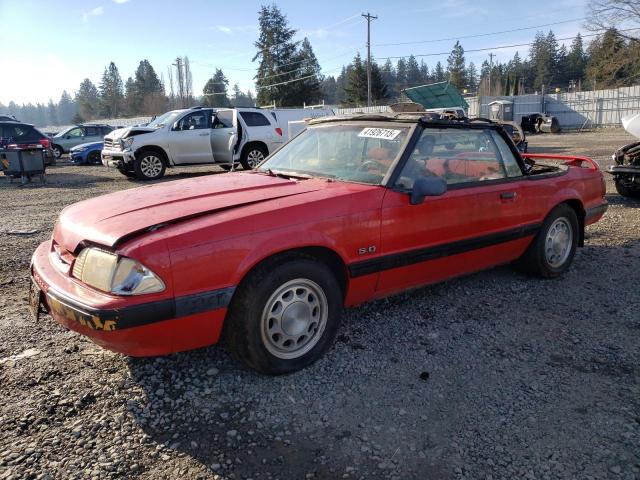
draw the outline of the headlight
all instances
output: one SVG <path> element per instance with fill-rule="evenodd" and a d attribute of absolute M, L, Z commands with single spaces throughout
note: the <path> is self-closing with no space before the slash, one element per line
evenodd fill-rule
<path fill-rule="evenodd" d="M 129 137 L 123 140 L 120 140 L 120 144 L 123 150 L 124 149 L 131 147 L 134 140 L 134 137 Z"/>
<path fill-rule="evenodd" d="M 119 295 L 137 295 L 164 291 L 165 286 L 161 279 L 148 269 L 137 261 L 95 248 L 84 248 L 74 262 L 73 276 L 85 283 L 97 289 Z"/>

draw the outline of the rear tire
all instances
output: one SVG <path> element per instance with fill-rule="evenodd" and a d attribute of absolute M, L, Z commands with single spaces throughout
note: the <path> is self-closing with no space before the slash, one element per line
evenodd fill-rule
<path fill-rule="evenodd" d="M 123 175 L 129 178 L 136 178 L 136 173 L 132 170 L 130 170 L 126 168 L 118 167 L 117 170 Z"/>
<path fill-rule="evenodd" d="M 624 185 L 616 178 L 614 184 L 615 182 L 615 187 L 618 193 L 622 196 L 636 199 L 640 198 L 640 188 L 634 188 L 628 187 Z"/>
<path fill-rule="evenodd" d="M 521 269 L 530 274 L 544 278 L 554 278 L 564 273 L 570 266 L 577 248 L 579 233 L 579 225 L 575 210 L 566 204 L 561 204 L 553 209 L 546 218 L 541 228 L 518 263 Z"/>
<path fill-rule="evenodd" d="M 54 159 L 56 159 L 56 160 L 61 158 L 64 152 L 61 146 L 57 145 L 54 145 L 52 149 L 53 151 Z"/>
<path fill-rule="evenodd" d="M 298 257 L 265 264 L 249 274 L 236 293 L 230 306 L 225 334 L 227 344 L 234 356 L 246 365 L 262 373 L 276 375 L 289 373 L 302 369 L 315 361 L 331 346 L 339 326 L 342 312 L 342 293 L 334 275 L 327 266 L 312 259 Z"/>
<path fill-rule="evenodd" d="M 166 167 L 163 157 L 156 150 L 147 150 L 143 149 L 138 154 L 134 164 L 134 169 L 136 176 L 139 180 L 156 180 L 162 178 L 164 175 Z"/>
<path fill-rule="evenodd" d="M 268 154 L 267 148 L 262 145 L 258 144 L 250 144 L 244 148 L 242 153 L 240 162 L 245 170 L 251 170 L 264 160 Z"/>

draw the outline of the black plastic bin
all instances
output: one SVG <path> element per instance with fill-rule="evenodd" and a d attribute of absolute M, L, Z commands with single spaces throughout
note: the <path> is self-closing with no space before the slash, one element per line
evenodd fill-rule
<path fill-rule="evenodd" d="M 45 174 L 44 150 L 40 147 L 28 147 L 24 148 L 8 148 L 0 149 L 0 169 L 11 182 L 18 177 L 23 185 L 31 181 L 32 178 L 37 176 L 43 184 L 46 181 Z"/>

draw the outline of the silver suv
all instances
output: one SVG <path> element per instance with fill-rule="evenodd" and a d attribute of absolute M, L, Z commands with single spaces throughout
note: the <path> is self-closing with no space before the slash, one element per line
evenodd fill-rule
<path fill-rule="evenodd" d="M 271 111 L 254 108 L 240 108 L 218 109 L 203 107 L 195 107 L 190 109 L 170 111 L 156 118 L 146 126 L 118 129 L 105 136 L 101 157 L 104 165 L 117 168 L 124 175 L 144 180 L 153 180 L 163 177 L 166 168 L 187 165 L 216 164 L 228 170 L 240 163 L 246 169 L 251 169 L 284 143 L 283 129 L 278 125 L 277 118 Z M 300 109 L 302 119 L 304 110 Z"/>

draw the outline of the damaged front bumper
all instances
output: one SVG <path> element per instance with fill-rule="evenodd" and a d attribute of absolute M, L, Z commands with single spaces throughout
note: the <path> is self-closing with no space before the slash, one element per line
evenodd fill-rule
<path fill-rule="evenodd" d="M 102 150 L 101 155 L 101 160 L 103 165 L 107 167 L 118 168 L 122 168 L 129 164 L 133 163 L 135 159 L 135 153 L 131 150 Z"/>

